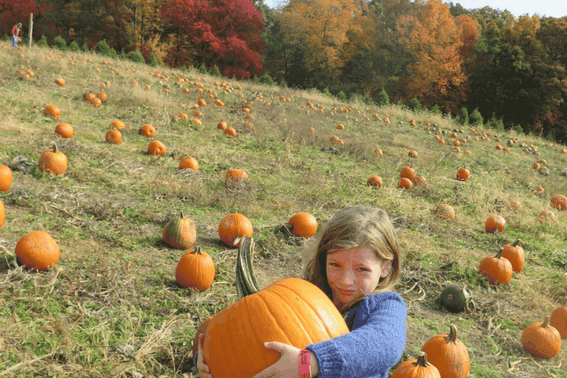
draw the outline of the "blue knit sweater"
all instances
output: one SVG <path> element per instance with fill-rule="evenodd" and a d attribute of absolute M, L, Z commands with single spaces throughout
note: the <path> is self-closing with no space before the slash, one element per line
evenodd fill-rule
<path fill-rule="evenodd" d="M 355 308 L 350 310 L 345 319 L 351 331 L 350 333 L 327 341 L 307 346 L 306 349 L 310 350 L 316 357 L 319 368 L 319 378 L 386 378 L 390 369 L 396 364 L 401 357 L 405 347 L 406 337 L 406 326 L 407 308 L 403 300 L 398 294 L 391 292 L 384 292 L 369 295 Z"/>

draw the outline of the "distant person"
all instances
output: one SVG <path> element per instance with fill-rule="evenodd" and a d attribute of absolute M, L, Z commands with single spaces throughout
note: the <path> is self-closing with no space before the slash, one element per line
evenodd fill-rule
<path fill-rule="evenodd" d="M 17 24 L 13 26 L 12 30 L 13 42 L 13 47 L 17 47 L 18 44 L 20 31 L 21 31 L 22 23 L 17 23 Z"/>

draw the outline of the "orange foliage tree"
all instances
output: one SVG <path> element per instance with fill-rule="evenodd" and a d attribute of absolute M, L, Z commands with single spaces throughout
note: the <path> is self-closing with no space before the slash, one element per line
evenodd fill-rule
<path fill-rule="evenodd" d="M 400 41 L 411 53 L 414 61 L 407 66 L 407 75 L 401 78 L 398 83 L 397 94 L 406 100 L 417 97 L 423 105 L 430 106 L 437 103 L 442 110 L 458 114 L 460 104 L 467 100 L 468 82 L 466 60 L 479 36 L 478 23 L 470 17 L 465 15 L 460 16 L 456 19 L 449 13 L 449 7 L 438 0 L 429 0 L 423 8 L 419 18 L 411 16 L 401 18 L 398 24 L 398 29 L 401 35 Z"/>

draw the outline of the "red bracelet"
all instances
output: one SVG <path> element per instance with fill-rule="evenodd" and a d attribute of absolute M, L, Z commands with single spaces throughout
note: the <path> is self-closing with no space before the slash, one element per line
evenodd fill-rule
<path fill-rule="evenodd" d="M 311 373 L 310 362 L 310 351 L 306 349 L 304 349 L 300 351 L 299 360 L 299 372 L 300 378 L 310 378 L 312 377 Z"/>

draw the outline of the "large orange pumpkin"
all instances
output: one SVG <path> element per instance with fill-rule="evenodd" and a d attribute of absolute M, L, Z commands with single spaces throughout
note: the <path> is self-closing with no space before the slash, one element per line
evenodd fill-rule
<path fill-rule="evenodd" d="M 308 238 L 316 234 L 318 225 L 316 218 L 312 214 L 304 212 L 296 214 L 289 219 L 288 223 L 291 227 L 291 233 L 296 236 L 300 237 L 304 237 Z"/>
<path fill-rule="evenodd" d="M 501 216 L 497 215 L 491 215 L 487 220 L 485 224 L 485 230 L 488 232 L 493 233 L 498 230 L 498 233 L 502 233 L 505 229 L 506 227 L 506 223 L 505 219 Z"/>
<path fill-rule="evenodd" d="M 450 205 L 446 204 L 440 204 L 436 209 L 435 215 L 440 218 L 445 219 L 454 219 L 455 215 L 455 211 L 454 210 Z"/>
<path fill-rule="evenodd" d="M 551 206 L 554 208 L 561 210 L 566 210 L 567 208 L 567 197 L 563 195 L 558 194 L 551 198 Z"/>
<path fill-rule="evenodd" d="M 120 144 L 122 140 L 122 135 L 119 130 L 113 129 L 112 129 L 107 132 L 105 137 L 106 141 L 107 142 L 111 144 Z"/>
<path fill-rule="evenodd" d="M 195 158 L 191 157 L 189 158 L 182 158 L 180 161 L 179 165 L 179 169 L 194 169 L 192 170 L 197 171 L 199 170 L 199 166 L 198 162 Z"/>
<path fill-rule="evenodd" d="M 415 179 L 416 175 L 416 171 L 412 168 L 408 166 L 407 166 L 403 168 L 400 173 L 400 178 L 406 178 L 412 181 Z"/>
<path fill-rule="evenodd" d="M 48 115 L 56 119 L 59 119 L 61 114 L 61 113 L 58 107 L 54 105 L 50 105 L 46 107 L 43 112 L 46 115 Z"/>
<path fill-rule="evenodd" d="M 147 137 L 154 137 L 156 133 L 156 131 L 153 125 L 149 124 L 144 124 L 139 130 L 139 134 L 143 135 Z"/>
<path fill-rule="evenodd" d="M 203 354 L 214 378 L 249 378 L 270 366 L 280 359 L 280 354 L 264 347 L 265 342 L 277 341 L 292 345 L 297 348 L 303 349 L 308 345 L 328 340 L 350 332 L 342 316 L 327 295 L 312 283 L 298 278 L 288 278 L 277 281 L 259 292 L 254 286 L 241 299 L 213 316 L 206 330 Z M 255 278 L 247 279 L 254 274 L 238 274 L 238 266 L 251 265 L 250 258 L 241 257 L 241 247 L 237 260 L 248 260 L 247 264 L 237 264 L 237 286 L 240 277 L 248 283 Z M 243 243 L 243 248 L 251 242 L 245 237 Z"/>
<path fill-rule="evenodd" d="M 543 323 L 541 322 L 536 322 L 529 325 L 524 329 L 522 336 L 522 343 L 525 349 L 532 354 L 538 357 L 545 358 L 552 358 L 558 354 L 561 346 L 561 336 L 558 330 L 549 324 L 550 320 L 550 317 L 546 317 Z"/>
<path fill-rule="evenodd" d="M 253 227 L 249 219 L 245 216 L 241 214 L 237 213 L 233 213 L 228 215 L 222 219 L 219 225 L 219 237 L 227 246 L 232 247 L 236 247 L 240 246 L 240 241 L 235 244 L 234 242 L 236 238 L 240 238 L 244 235 L 251 237 L 253 233 Z"/>
<path fill-rule="evenodd" d="M 9 190 L 10 187 L 13 179 L 13 175 L 11 170 L 8 166 L 4 165 L 0 166 L 0 192 Z"/>
<path fill-rule="evenodd" d="M 183 255 L 178 263 L 175 274 L 177 283 L 184 288 L 196 288 L 202 292 L 208 289 L 213 283 L 215 275 L 215 269 L 214 262 L 210 255 L 206 252 L 202 252 L 200 246 L 196 246 L 195 248 L 187 252 Z"/>
<path fill-rule="evenodd" d="M 502 247 L 503 249 L 502 257 L 503 257 L 509 260 L 515 273 L 520 273 L 523 269 L 525 256 L 523 248 L 519 245 L 522 239 L 518 239 L 512 244 L 506 244 Z"/>
<path fill-rule="evenodd" d="M 428 357 L 428 361 L 436 367 L 443 378 L 466 378 L 470 368 L 470 360 L 467 348 L 461 341 L 457 339 L 457 327 L 451 324 L 449 335 L 439 335 L 432 338 L 427 341 L 422 348 L 422 351 L 426 353 Z"/>
<path fill-rule="evenodd" d="M 188 249 L 192 247 L 196 240 L 196 229 L 194 223 L 191 218 L 186 218 L 183 212 L 181 212 L 181 217 L 178 217 L 171 220 L 165 225 L 162 231 L 162 238 L 166 243 L 174 248 L 181 249 Z"/>
<path fill-rule="evenodd" d="M 241 169 L 233 169 L 231 168 L 226 172 L 225 177 L 226 180 L 236 181 L 245 180 L 243 181 L 248 180 L 248 176 L 247 172 Z"/>
<path fill-rule="evenodd" d="M 34 231 L 34 232 L 27 234 L 18 241 L 15 248 L 15 252 L 19 262 L 27 268 L 42 271 L 48 270 L 52 266 L 59 260 L 60 254 L 60 250 L 56 241 L 51 235 L 43 231 Z"/>
<path fill-rule="evenodd" d="M 68 162 L 66 155 L 59 151 L 56 144 L 53 141 L 53 148 L 47 150 L 42 153 L 39 159 L 38 164 L 39 169 L 43 172 L 51 173 L 55 175 L 60 175 L 64 174 L 67 168 Z"/>
<path fill-rule="evenodd" d="M 59 123 L 56 127 L 55 131 L 56 133 L 57 134 L 63 138 L 71 138 L 74 134 L 73 126 L 67 123 Z"/>
<path fill-rule="evenodd" d="M 147 150 L 148 154 L 159 156 L 164 156 L 166 153 L 167 149 L 165 145 L 161 142 L 158 140 L 154 140 L 149 143 L 148 148 Z"/>

